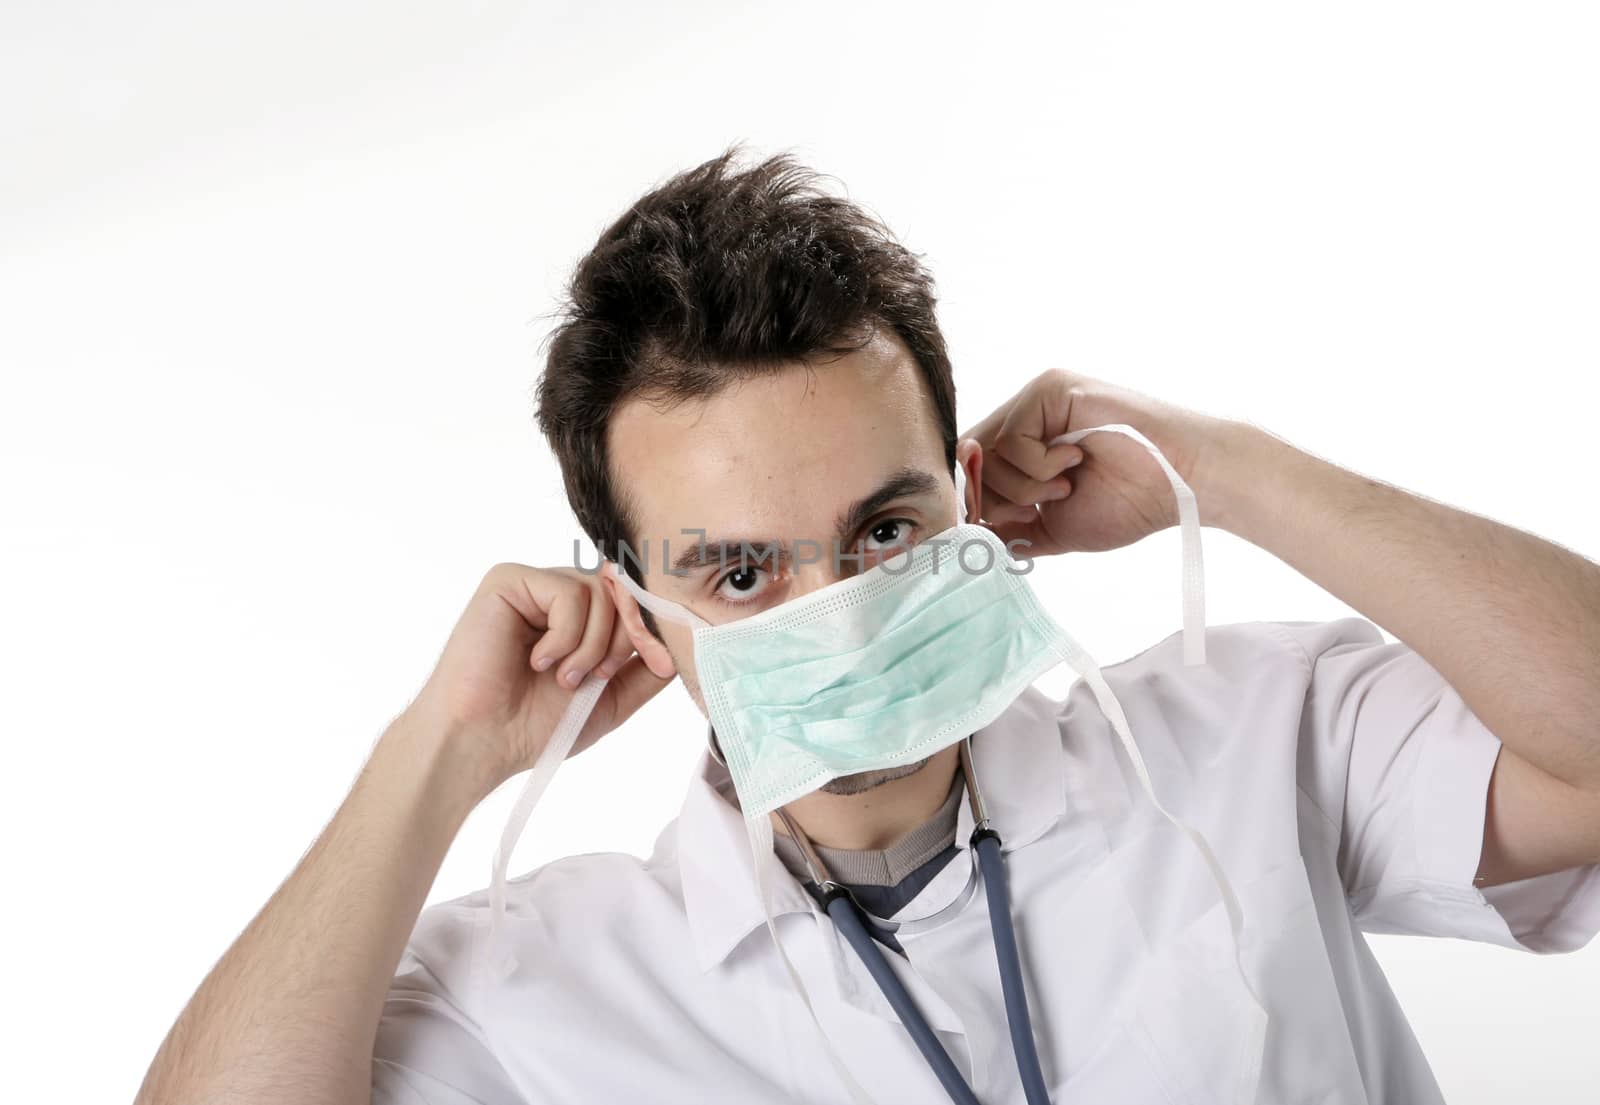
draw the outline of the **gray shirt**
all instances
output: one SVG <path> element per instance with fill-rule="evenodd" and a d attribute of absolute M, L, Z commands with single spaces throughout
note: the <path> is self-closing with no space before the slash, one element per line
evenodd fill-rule
<path fill-rule="evenodd" d="M 859 850 L 830 848 L 812 844 L 833 879 L 848 889 L 861 907 L 878 917 L 891 918 L 918 894 L 956 854 L 955 841 L 959 805 L 965 790 L 963 778 L 958 770 L 941 808 L 929 819 L 886 849 Z M 776 852 L 788 870 L 804 883 L 809 878 L 799 847 L 789 836 L 776 832 L 774 842 Z M 894 938 L 874 932 L 888 947 L 901 951 Z"/>

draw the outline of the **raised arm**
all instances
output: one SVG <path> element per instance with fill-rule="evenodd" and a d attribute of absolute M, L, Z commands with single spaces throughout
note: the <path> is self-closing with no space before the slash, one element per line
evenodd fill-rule
<path fill-rule="evenodd" d="M 1110 423 L 1128 423 L 1148 436 L 1194 488 L 1203 524 L 1225 528 L 1274 554 L 1405 643 L 1440 673 L 1502 745 L 1490 788 L 1478 883 L 1487 886 L 1600 862 L 1600 566 L 1576 553 L 1525 532 L 1411 493 L 1324 461 L 1249 423 L 1214 418 L 1091 378 L 1051 369 L 968 432 L 982 444 L 983 517 L 1006 539 L 1025 538 L 1032 554 L 1118 548 L 1177 521 L 1168 483 L 1146 452 L 1115 435 L 1089 435 L 1080 446 L 1047 444 L 1065 431 Z"/>
<path fill-rule="evenodd" d="M 432 676 L 416 700 L 382 735 L 342 806 L 293 871 L 203 981 L 161 1045 L 136 1099 L 136 1105 L 189 1105 L 225 1101 L 233 1105 L 353 1105 L 370 1100 L 373 1044 L 389 983 L 448 848 L 471 809 L 503 780 L 531 765 L 583 674 L 598 667 L 614 674 L 575 748 L 582 751 L 665 685 L 633 653 L 598 580 L 572 573 L 501 564 L 487 575 L 458 623 Z"/>
<path fill-rule="evenodd" d="M 1319 459 L 1250 424 L 1231 423 L 1218 439 L 1199 475 L 1215 523 L 1273 553 L 1407 644 L 1441 674 L 1503 746 L 1491 780 L 1478 883 L 1485 887 L 1600 861 L 1600 566 L 1569 549 L 1482 516 L 1448 506 Z"/>

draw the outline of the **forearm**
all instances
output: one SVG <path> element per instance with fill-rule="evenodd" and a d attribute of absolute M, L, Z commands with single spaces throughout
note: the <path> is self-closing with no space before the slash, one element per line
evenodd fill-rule
<path fill-rule="evenodd" d="M 407 940 L 449 846 L 471 809 L 491 787 L 452 755 L 449 743 L 402 715 L 381 737 L 341 808 L 289 876 L 202 983 L 170 1031 L 148 1073 L 135 1105 L 186 1105 L 200 1102 L 353 1104 L 370 1100 L 370 1059 L 383 1000 Z"/>
<path fill-rule="evenodd" d="M 1486 726 L 1525 759 L 1563 783 L 1600 789 L 1600 596 L 1600 566 L 1564 548 L 1514 528 L 1418 496 L 1327 463 L 1247 423 L 1226 423 L 1221 442 L 1207 449 L 1196 483 L 1202 518 L 1271 552 L 1417 651 L 1440 672 Z"/>

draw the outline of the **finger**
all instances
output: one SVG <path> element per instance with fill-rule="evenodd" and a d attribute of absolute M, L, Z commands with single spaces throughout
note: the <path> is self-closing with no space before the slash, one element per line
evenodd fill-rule
<path fill-rule="evenodd" d="M 1071 492 L 1071 482 L 1064 475 L 1045 480 L 1035 479 L 1002 457 L 989 454 L 984 457 L 983 480 L 986 492 L 991 488 L 1005 499 L 1016 504 L 1030 504 L 1053 501 L 1065 498 Z"/>
<path fill-rule="evenodd" d="M 1066 430 L 1070 422 L 1072 391 L 1047 379 L 1014 402 L 1000 429 L 993 451 L 1035 480 L 1047 481 L 1069 467 L 1082 461 L 1085 453 L 1080 446 L 1064 444 L 1052 446 L 1046 444 L 1048 439 Z"/>
<path fill-rule="evenodd" d="M 634 653 L 633 645 L 628 635 L 626 627 L 619 613 L 615 619 L 610 642 L 605 656 L 595 668 L 595 673 L 605 678 L 611 678 Z"/>
<path fill-rule="evenodd" d="M 565 585 L 556 590 L 548 606 L 547 628 L 530 653 L 530 663 L 535 671 L 545 671 L 572 652 L 580 643 L 586 624 L 590 593 L 587 587 L 568 580 Z"/>
<path fill-rule="evenodd" d="M 1081 446 L 1074 444 L 1047 445 L 1039 437 L 1003 431 L 996 441 L 991 455 L 1004 459 L 1035 480 L 1045 481 L 1084 460 L 1085 453 Z"/>
<path fill-rule="evenodd" d="M 986 489 L 981 516 L 985 521 L 996 523 L 1025 524 L 1038 519 L 1038 508 L 1032 504 L 1027 503 L 1019 504 Z"/>
<path fill-rule="evenodd" d="M 563 687 L 576 688 L 587 674 L 603 659 L 609 649 L 616 620 L 615 610 L 608 598 L 594 588 L 586 588 L 589 592 L 586 622 L 580 642 L 562 662 L 557 670 L 557 680 Z"/>
<path fill-rule="evenodd" d="M 990 527 L 1001 539 L 1014 559 L 1023 560 L 1032 555 L 1040 555 L 1053 551 L 1048 534 L 1044 530 L 1042 523 L 1037 517 L 1030 523 L 999 523 Z"/>
<path fill-rule="evenodd" d="M 549 627 L 551 610 L 555 600 L 570 587 L 570 581 L 552 572 L 517 563 L 506 562 L 495 565 L 486 574 L 480 586 L 480 591 L 491 593 L 508 605 L 534 630 L 541 633 Z"/>

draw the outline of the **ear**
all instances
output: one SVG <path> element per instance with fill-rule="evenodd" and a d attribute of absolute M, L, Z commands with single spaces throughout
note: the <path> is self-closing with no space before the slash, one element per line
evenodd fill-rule
<path fill-rule="evenodd" d="M 957 443 L 956 456 L 957 464 L 963 467 L 967 476 L 966 497 L 966 517 L 969 522 L 977 523 L 982 518 L 982 484 L 983 454 L 981 445 L 975 438 L 961 438 Z"/>
<path fill-rule="evenodd" d="M 632 595 L 617 579 L 618 565 L 607 559 L 601 566 L 601 575 L 608 595 L 633 648 L 643 660 L 647 668 L 659 678 L 670 678 L 677 673 L 675 662 L 663 643 L 644 624 L 641 608 Z"/>

